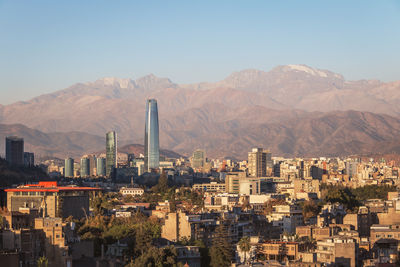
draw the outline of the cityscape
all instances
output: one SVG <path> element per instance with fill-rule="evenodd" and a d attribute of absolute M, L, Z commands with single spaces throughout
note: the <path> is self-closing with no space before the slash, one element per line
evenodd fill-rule
<path fill-rule="evenodd" d="M 15 56 L 15 64 L 0 63 L 0 139 L 0 267 L 263 267 L 400 267 L 400 72 L 400 54 L 394 44 L 400 39 L 400 6 L 395 0 L 384 3 L 318 3 L 314 1 L 275 3 L 271 1 L 249 3 L 180 3 L 176 2 L 132 3 L 50 3 L 43 2 L 18 4 L 7 1 L 0 3 L 0 30 L 6 41 L 0 45 L 0 54 L 11 63 L 11 56 Z M 116 78 L 131 75 L 127 71 L 135 71 L 139 78 Z M 337 9 L 344 15 L 342 22 L 337 22 Z M 210 82 L 195 82 L 206 74 Z M 354 38 L 353 26 L 363 33 Z M 17 23 L 15 14 L 21 14 L 26 17 Z M 161 77 L 149 73 L 148 68 L 154 68 Z M 266 65 L 259 62 L 266 58 L 271 62 Z M 367 65 L 360 57 L 370 57 Z M 313 43 L 311 49 L 302 37 Z M 375 60 L 378 53 L 386 60 Z M 54 90 L 47 85 L 66 89 Z"/>

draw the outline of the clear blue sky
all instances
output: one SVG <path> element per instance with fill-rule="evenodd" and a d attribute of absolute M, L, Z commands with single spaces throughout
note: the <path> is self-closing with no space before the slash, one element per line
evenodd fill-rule
<path fill-rule="evenodd" d="M 400 1 L 222 1 L 38 1 L 0 0 L 0 104 L 6 104 L 65 88 L 75 83 L 95 80 L 101 77 L 114 76 L 124 78 L 136 78 L 150 73 L 171 79 L 175 82 L 184 83 L 221 80 L 232 72 L 248 68 L 268 70 L 277 65 L 290 64 L 305 64 L 343 74 L 348 79 L 379 79 L 385 81 L 400 80 Z"/>

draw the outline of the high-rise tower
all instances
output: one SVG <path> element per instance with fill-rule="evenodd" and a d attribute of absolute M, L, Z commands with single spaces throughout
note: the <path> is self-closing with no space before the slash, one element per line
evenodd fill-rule
<path fill-rule="evenodd" d="M 64 176 L 67 177 L 74 177 L 74 160 L 71 158 L 67 158 L 66 160 L 65 158 L 64 172 Z"/>
<path fill-rule="evenodd" d="M 24 163 L 24 139 L 16 136 L 10 136 L 6 137 L 6 146 L 5 144 L 6 152 L 6 160 L 12 165 L 18 165 L 22 166 Z"/>
<path fill-rule="evenodd" d="M 105 176 L 106 174 L 106 159 L 102 157 L 98 157 L 97 160 L 97 169 L 96 173 L 97 171 L 97 176 Z"/>
<path fill-rule="evenodd" d="M 90 175 L 90 168 L 91 170 L 90 162 L 90 158 L 87 156 L 85 156 L 81 158 L 81 163 L 80 168 L 81 166 L 80 176 L 83 177 L 89 177 Z"/>
<path fill-rule="evenodd" d="M 146 110 L 145 133 L 145 142 L 144 147 L 145 151 L 144 152 L 145 156 L 144 163 L 144 167 L 145 171 L 151 171 L 151 169 L 157 169 L 159 166 L 159 131 L 158 116 L 158 112 L 157 101 L 154 99 L 148 99 L 146 103 Z"/>
<path fill-rule="evenodd" d="M 251 152 L 248 153 L 248 170 L 249 176 L 256 177 L 266 177 L 267 163 L 267 153 L 262 150 L 264 149 L 260 148 L 253 148 Z"/>
<path fill-rule="evenodd" d="M 113 169 L 117 167 L 117 136 L 115 131 L 111 131 L 106 134 L 106 176 L 110 178 L 111 172 L 112 174 Z"/>
<path fill-rule="evenodd" d="M 200 169 L 204 167 L 205 163 L 206 156 L 205 155 L 205 151 L 198 149 L 196 150 L 195 150 L 192 156 L 192 168 L 196 169 Z"/>

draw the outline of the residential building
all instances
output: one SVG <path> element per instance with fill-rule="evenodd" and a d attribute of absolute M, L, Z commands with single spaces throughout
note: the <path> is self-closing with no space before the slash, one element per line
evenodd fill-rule
<path fill-rule="evenodd" d="M 356 239 L 342 236 L 334 236 L 317 242 L 317 257 L 319 261 L 330 264 L 334 263 L 346 267 L 357 267 L 357 257 L 358 245 Z"/>

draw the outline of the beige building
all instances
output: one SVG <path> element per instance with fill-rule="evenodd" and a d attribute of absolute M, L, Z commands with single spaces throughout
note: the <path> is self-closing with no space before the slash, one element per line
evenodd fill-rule
<path fill-rule="evenodd" d="M 339 236 L 334 236 L 336 237 L 331 237 L 317 242 L 317 259 L 321 262 L 330 264 L 335 263 L 345 267 L 356 267 L 357 261 L 357 246 L 356 239 L 352 238 L 345 237 Z"/>
<path fill-rule="evenodd" d="M 242 195 L 256 195 L 260 194 L 260 180 L 250 179 L 243 180 L 239 181 L 239 193 Z"/>
<path fill-rule="evenodd" d="M 376 224 L 371 226 L 370 237 L 370 241 L 372 247 L 377 240 L 381 239 L 395 239 L 400 241 L 400 224 L 390 225 L 386 225 Z"/>
<path fill-rule="evenodd" d="M 119 192 L 124 196 L 130 195 L 133 196 L 140 196 L 144 194 L 144 189 L 140 188 L 128 188 L 124 187 L 122 188 L 121 188 Z"/>
<path fill-rule="evenodd" d="M 298 259 L 299 251 L 299 243 L 295 242 L 272 241 L 268 241 L 266 242 L 261 244 L 259 249 L 260 253 L 264 255 L 267 260 L 271 260 L 282 261 L 286 259 L 289 260 L 296 260 Z"/>
<path fill-rule="evenodd" d="M 209 192 L 214 192 L 221 193 L 226 191 L 226 184 L 223 184 L 215 182 L 210 182 L 212 183 L 202 184 L 195 184 L 193 185 L 193 189 L 198 190 L 203 190 Z"/>
<path fill-rule="evenodd" d="M 294 192 L 295 196 L 300 193 L 316 193 L 319 198 L 320 196 L 320 181 L 316 179 L 307 178 L 305 179 L 295 179 L 293 182 L 294 188 Z"/>
<path fill-rule="evenodd" d="M 164 225 L 162 227 L 161 237 L 174 242 L 181 240 L 182 238 L 186 238 L 190 240 L 192 236 L 192 232 L 191 225 L 189 220 L 189 216 L 186 215 L 186 213 L 180 212 L 172 212 L 167 214 Z"/>
<path fill-rule="evenodd" d="M 66 224 L 62 222 L 62 218 L 52 218 L 49 217 L 45 218 L 35 218 L 35 230 L 42 230 L 45 234 L 46 239 L 45 244 L 46 257 L 48 258 L 49 262 L 49 266 L 71 266 L 72 262 L 72 258 L 68 254 L 68 247 L 66 243 L 66 233 L 69 229 Z"/>
<path fill-rule="evenodd" d="M 244 172 L 228 172 L 225 178 L 226 192 L 229 193 L 239 194 L 240 190 L 240 181 L 243 180 L 247 179 L 246 173 Z"/>
<path fill-rule="evenodd" d="M 65 218 L 70 216 L 79 219 L 85 216 L 89 213 L 89 200 L 90 194 L 101 191 L 99 188 L 85 187 L 62 186 L 58 186 L 56 182 L 40 182 L 36 184 L 25 185 L 14 188 L 6 189 L 7 195 L 7 209 L 12 212 L 19 211 L 22 209 L 29 209 L 31 212 L 36 211 L 40 216 L 47 217 L 61 217 Z"/>

